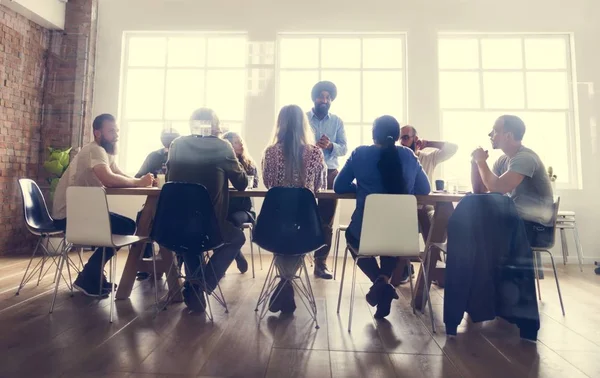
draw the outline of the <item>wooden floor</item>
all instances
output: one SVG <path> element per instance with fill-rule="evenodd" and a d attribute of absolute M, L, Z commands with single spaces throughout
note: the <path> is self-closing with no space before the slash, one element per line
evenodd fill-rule
<path fill-rule="evenodd" d="M 600 377 L 600 276 L 595 276 L 590 265 L 581 274 L 576 266 L 558 266 L 567 315 L 561 316 L 555 285 L 549 270 L 542 284 L 541 327 L 538 343 L 520 341 L 517 328 L 499 320 L 476 325 L 464 320 L 455 339 L 446 339 L 442 321 L 443 291 L 438 289 L 433 292 L 434 311 L 438 330 L 437 335 L 431 332 L 428 315 L 413 315 L 409 306 L 409 286 L 400 287 L 401 299 L 395 302 L 390 316 L 384 321 L 373 320 L 374 311 L 363 299 L 369 284 L 361 274 L 352 333 L 347 332 L 349 292 L 346 288 L 340 316 L 335 313 L 339 281 L 313 280 L 321 327 L 318 331 L 301 303 L 293 317 L 266 316 L 260 323 L 253 310 L 267 271 L 269 256 L 263 256 L 264 268 L 254 280 L 249 272 L 241 276 L 233 265 L 221 283 L 230 308 L 229 315 L 214 305 L 215 320 L 212 324 L 202 316 L 188 314 L 183 304 L 174 305 L 155 317 L 153 288 L 150 281 L 136 283 L 131 299 L 117 302 L 115 323 L 108 323 L 109 300 L 94 300 L 77 293 L 72 298 L 64 285 L 59 294 L 54 314 L 48 314 L 52 288 L 50 273 L 37 288 L 32 282 L 18 296 L 14 295 L 28 259 L 0 258 L 0 377 L 323 377 L 586 377 Z M 125 261 L 123 251 L 119 256 L 120 267 Z"/>

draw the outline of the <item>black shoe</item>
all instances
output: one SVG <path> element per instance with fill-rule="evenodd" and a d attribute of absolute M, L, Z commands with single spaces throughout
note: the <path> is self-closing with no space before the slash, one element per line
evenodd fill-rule
<path fill-rule="evenodd" d="M 366 295 L 366 299 L 368 303 L 372 306 L 377 306 L 381 298 L 383 292 L 387 284 L 383 278 L 379 277 L 373 284 Z"/>
<path fill-rule="evenodd" d="M 414 268 L 412 264 L 409 264 L 405 265 L 402 276 L 400 280 L 399 284 L 404 284 L 408 282 L 409 282 L 410 279 L 414 278 Z M 411 273 L 409 277 L 409 267 L 410 265 L 410 269 Z"/>
<path fill-rule="evenodd" d="M 205 312 L 206 306 L 206 300 L 203 291 L 200 286 L 195 285 L 193 286 L 187 282 L 185 282 L 183 291 L 182 291 L 184 302 L 190 311 L 201 313 Z"/>
<path fill-rule="evenodd" d="M 328 280 L 333 279 L 333 276 L 328 269 L 327 265 L 323 262 L 321 262 L 315 261 L 314 274 L 317 278 L 320 278 Z"/>
<path fill-rule="evenodd" d="M 248 270 L 248 263 L 243 254 L 240 251 L 236 257 L 235 259 L 236 263 L 238 269 L 242 274 L 247 272 Z"/>
<path fill-rule="evenodd" d="M 90 277 L 91 276 L 81 271 L 73 284 L 73 287 L 90 297 L 103 297 L 109 295 L 110 289 L 103 288 L 100 291 L 100 283 L 98 279 L 94 279 Z"/>
<path fill-rule="evenodd" d="M 269 302 L 269 308 L 268 308 L 270 312 L 276 313 L 282 310 L 285 288 L 285 281 L 281 280 L 278 284 L 276 288 L 271 295 Z"/>
<path fill-rule="evenodd" d="M 108 291 L 111 291 L 112 289 L 113 284 L 116 291 L 118 285 L 107 281 L 106 275 L 104 273 L 102 276 L 102 288 Z"/>
<path fill-rule="evenodd" d="M 382 291 L 381 297 L 379 302 L 377 306 L 377 310 L 374 316 L 376 320 L 377 319 L 382 319 L 390 314 L 391 308 L 391 303 L 393 299 L 398 299 L 399 297 L 394 287 L 388 284 L 386 284 Z"/>
<path fill-rule="evenodd" d="M 283 296 L 281 304 L 281 314 L 291 314 L 295 311 L 296 307 L 294 296 L 294 290 L 292 284 L 289 281 L 284 287 L 280 296 Z"/>

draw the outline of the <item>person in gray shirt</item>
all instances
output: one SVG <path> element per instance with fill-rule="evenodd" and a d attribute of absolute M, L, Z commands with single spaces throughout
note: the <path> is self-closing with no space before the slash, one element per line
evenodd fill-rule
<path fill-rule="evenodd" d="M 509 195 L 513 200 L 520 216 L 525 222 L 530 244 L 543 247 L 550 241 L 549 237 L 552 230 L 553 204 L 553 194 L 550 180 L 543 163 L 537 154 L 521 144 L 526 128 L 524 123 L 519 117 L 512 115 L 503 115 L 497 119 L 490 135 L 493 149 L 500 149 L 505 153 L 496 162 L 491 170 L 487 164 L 488 152 L 479 146 L 472 154 L 472 181 L 474 193 L 497 192 Z"/>

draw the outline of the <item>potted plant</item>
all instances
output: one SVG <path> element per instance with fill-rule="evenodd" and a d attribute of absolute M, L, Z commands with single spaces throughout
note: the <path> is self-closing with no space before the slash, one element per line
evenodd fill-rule
<path fill-rule="evenodd" d="M 555 189 L 555 188 L 557 176 L 554 173 L 552 166 L 549 166 L 547 170 L 548 175 L 551 183 L 551 186 L 554 193 Z"/>
<path fill-rule="evenodd" d="M 69 165 L 70 161 L 70 155 L 71 147 L 67 148 L 56 148 L 48 147 L 49 154 L 47 159 L 43 165 L 44 168 L 50 175 L 47 180 L 50 185 L 50 193 L 51 199 L 58 184 L 59 180 L 67 169 Z"/>

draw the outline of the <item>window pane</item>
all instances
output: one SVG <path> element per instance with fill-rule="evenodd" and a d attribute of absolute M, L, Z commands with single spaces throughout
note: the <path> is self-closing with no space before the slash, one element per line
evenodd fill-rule
<path fill-rule="evenodd" d="M 402 123 L 404 116 L 404 83 L 403 72 L 364 72 L 363 75 L 363 121 L 368 123 L 373 122 L 375 118 L 385 114 L 395 116 L 398 121 Z"/>
<path fill-rule="evenodd" d="M 168 39 L 168 51 L 167 64 L 171 67 L 201 67 L 205 65 L 205 39 L 196 37 L 176 37 Z"/>
<path fill-rule="evenodd" d="M 163 122 L 128 122 L 125 128 L 127 133 L 125 151 L 125 171 L 136 174 L 148 154 L 160 148 L 161 146 L 160 135 L 164 126 Z"/>
<path fill-rule="evenodd" d="M 129 52 L 128 61 L 128 66 L 135 66 L 146 67 L 153 66 L 159 66 L 163 67 L 165 65 L 166 43 L 166 38 L 133 37 L 129 38 L 128 54 Z"/>
<path fill-rule="evenodd" d="M 242 127 L 242 123 L 240 122 L 225 121 L 221 121 L 221 128 L 223 132 L 223 133 L 230 132 L 234 132 L 238 134 L 243 136 L 242 131 L 243 133 Z"/>
<path fill-rule="evenodd" d="M 567 76 L 566 72 L 529 72 L 527 75 L 527 96 L 529 108 L 546 109 L 565 109 L 569 108 L 569 92 Z"/>
<path fill-rule="evenodd" d="M 347 139 L 347 147 L 348 151 L 347 155 L 339 158 L 339 163 L 342 168 L 343 165 L 351 154 L 358 146 L 362 145 L 362 133 L 361 126 L 357 124 L 349 124 L 351 125 L 346 124 L 344 127 Z"/>
<path fill-rule="evenodd" d="M 479 73 L 461 72 L 440 72 L 439 76 L 440 94 L 440 104 L 441 108 L 480 108 L 480 92 Z"/>
<path fill-rule="evenodd" d="M 282 38 L 279 42 L 279 64 L 281 68 L 317 68 L 319 64 L 318 58 L 319 50 L 319 43 L 318 38 Z"/>
<path fill-rule="evenodd" d="M 456 155 L 441 165 L 443 172 L 440 177 L 446 180 L 451 180 L 458 181 L 458 185 L 461 190 L 470 190 L 471 186 L 470 179 L 470 166 L 471 154 L 474 149 L 480 146 L 488 151 L 490 155 L 488 162 L 492 165 L 502 153 L 498 150 L 492 150 L 490 140 L 488 134 L 492 130 L 494 122 L 501 114 L 500 112 L 482 112 L 478 111 L 468 112 L 443 111 L 442 116 L 442 140 L 449 141 L 459 144 L 459 148 Z"/>
<path fill-rule="evenodd" d="M 568 142 L 567 116 L 566 112 L 525 112 L 518 115 L 522 118 L 526 125 L 526 132 L 524 138 L 524 144 L 536 152 L 544 164 L 546 169 L 551 165 L 557 177 L 557 182 L 567 183 L 569 180 L 569 157 L 567 148 Z"/>
<path fill-rule="evenodd" d="M 177 120 L 179 121 L 174 121 L 169 123 L 172 128 L 178 132 L 183 136 L 188 135 L 190 135 L 190 124 L 189 120 L 184 120 L 186 121 Z M 185 118 L 189 118 L 189 116 Z"/>
<path fill-rule="evenodd" d="M 193 111 L 198 108 L 203 106 L 204 102 L 204 70 L 188 69 L 184 70 L 167 70 L 166 98 L 166 118 L 171 119 L 184 119 L 189 118 Z"/>
<path fill-rule="evenodd" d="M 323 38 L 321 41 L 321 66 L 325 68 L 360 68 L 361 52 L 360 39 L 328 38 Z"/>
<path fill-rule="evenodd" d="M 295 104 L 300 106 L 306 111 L 310 110 L 313 105 L 311 98 L 311 92 L 312 88 L 317 81 L 319 76 L 317 71 L 280 71 L 279 76 L 279 100 L 278 107 L 280 108 L 286 105 Z M 280 112 L 278 108 L 276 112 Z"/>
<path fill-rule="evenodd" d="M 399 38 L 365 38 L 363 41 L 363 68 L 402 68 L 404 64 L 404 52 L 403 39 Z"/>
<path fill-rule="evenodd" d="M 164 77 L 164 69 L 129 69 L 127 73 L 126 95 L 125 106 L 126 112 L 125 116 L 129 119 L 161 119 L 163 115 Z"/>
<path fill-rule="evenodd" d="M 521 39 L 501 39 L 489 38 L 481 40 L 482 56 L 482 65 L 484 69 L 519 69 L 523 67 L 522 46 Z"/>
<path fill-rule="evenodd" d="M 212 38 L 208 38 L 208 55 L 207 64 L 211 67 L 235 67 L 244 68 L 246 65 L 247 56 L 246 41 L 246 37 L 234 37 L 220 38 L 214 37 Z"/>
<path fill-rule="evenodd" d="M 340 116 L 346 122 L 360 122 L 360 72 L 336 71 L 322 71 L 322 75 L 321 79 L 331 81 L 336 85 L 338 93 L 337 98 L 331 103 L 331 112 Z"/>
<path fill-rule="evenodd" d="M 533 38 L 525 40 L 525 47 L 526 69 L 567 69 L 567 46 L 565 38 Z"/>
<path fill-rule="evenodd" d="M 479 68 L 479 48 L 477 39 L 441 38 L 438 43 L 439 65 L 439 69 L 475 69 Z"/>
<path fill-rule="evenodd" d="M 372 123 L 370 124 L 364 124 L 360 127 L 362 127 L 362 141 L 361 145 L 369 145 L 373 144 L 373 140 L 372 133 L 373 124 Z"/>
<path fill-rule="evenodd" d="M 246 83 L 245 70 L 242 69 L 238 70 L 209 70 L 207 74 L 207 92 L 206 106 L 213 109 L 217 114 L 220 119 L 239 120 L 243 120 L 245 115 L 245 105 Z"/>
<path fill-rule="evenodd" d="M 487 72 L 483 74 L 484 92 L 484 103 L 486 108 L 507 109 L 520 109 L 524 108 L 524 95 L 523 74 L 520 72 L 516 73 L 508 72 Z"/>

